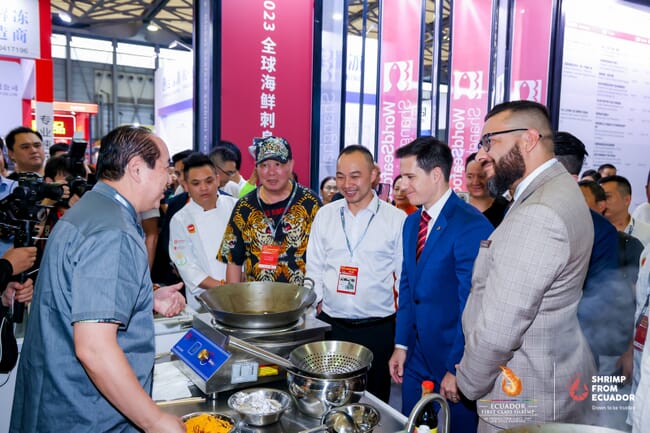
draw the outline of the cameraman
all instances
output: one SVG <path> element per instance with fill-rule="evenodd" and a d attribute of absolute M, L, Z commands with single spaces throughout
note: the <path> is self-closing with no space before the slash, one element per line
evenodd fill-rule
<path fill-rule="evenodd" d="M 73 163 L 67 155 L 64 155 L 50 158 L 45 166 L 44 173 L 44 181 L 47 183 L 55 183 L 63 185 L 69 188 L 69 198 L 64 197 L 57 201 L 45 199 L 43 203 L 52 206 L 48 213 L 40 231 L 39 241 L 37 243 L 41 255 L 44 250 L 46 241 L 54 226 L 59 219 L 64 215 L 67 210 L 75 204 L 89 187 L 84 178 L 73 176 Z"/>

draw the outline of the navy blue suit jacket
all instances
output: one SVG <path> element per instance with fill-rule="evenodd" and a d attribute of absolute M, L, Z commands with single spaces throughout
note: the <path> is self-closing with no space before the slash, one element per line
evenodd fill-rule
<path fill-rule="evenodd" d="M 419 261 L 416 263 L 415 256 L 421 211 L 414 212 L 406 219 L 403 231 L 403 268 L 401 276 L 395 342 L 409 347 L 409 356 L 415 348 L 416 335 L 420 346 L 426 348 L 427 370 L 431 372 L 438 383 L 447 371 L 456 374 L 455 366 L 462 358 L 464 343 L 461 321 L 462 313 L 470 290 L 473 265 L 482 240 L 487 240 L 493 229 L 489 221 L 476 209 L 465 202 L 452 192 L 452 193 L 432 227 Z M 407 358 L 406 368 L 417 367 L 410 366 Z"/>

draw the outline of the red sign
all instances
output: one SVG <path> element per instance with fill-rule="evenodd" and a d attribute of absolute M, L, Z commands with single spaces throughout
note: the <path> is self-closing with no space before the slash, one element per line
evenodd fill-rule
<path fill-rule="evenodd" d="M 54 117 L 53 126 L 52 124 L 53 135 L 55 139 L 72 139 L 75 131 L 76 131 L 76 120 L 74 116 L 70 115 L 56 115 L 55 113 Z M 36 130 L 36 124 L 35 115 L 33 112 L 32 115 L 31 128 Z"/>
<path fill-rule="evenodd" d="M 455 0 L 453 4 L 452 19 L 450 88 L 449 98 L 448 142 L 454 159 L 450 177 L 450 186 L 456 191 L 465 191 L 465 157 L 476 150 L 488 105 L 488 89 L 491 51 L 493 10 L 492 1 L 480 0 Z"/>
<path fill-rule="evenodd" d="M 381 26 L 380 79 L 378 136 L 379 140 L 377 159 L 381 172 L 380 182 L 392 185 L 394 177 L 399 173 L 399 167 L 394 155 L 396 149 L 407 144 L 416 138 L 419 115 L 417 110 L 420 61 L 420 50 L 422 11 L 422 0 L 410 0 L 394 1 L 382 1 Z"/>
<path fill-rule="evenodd" d="M 288 0 L 256 0 L 252 1 L 228 1 L 222 3 L 222 16 L 221 29 L 222 37 L 221 138 L 235 143 L 248 155 L 247 147 L 253 143 L 253 138 L 272 135 L 284 137 L 290 143 L 295 161 L 294 168 L 302 185 L 310 183 L 310 167 L 312 64 L 313 2 Z M 245 175 L 253 168 L 253 159 L 244 156 L 242 170 Z"/>
<path fill-rule="evenodd" d="M 551 35 L 553 12 L 553 0 L 515 0 L 513 17 L 510 100 L 531 100 L 546 105 L 547 101 L 550 52 Z"/>

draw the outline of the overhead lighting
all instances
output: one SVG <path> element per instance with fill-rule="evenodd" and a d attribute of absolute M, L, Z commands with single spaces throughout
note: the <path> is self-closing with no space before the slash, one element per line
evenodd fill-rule
<path fill-rule="evenodd" d="M 332 16 L 332 19 L 336 21 L 341 21 L 343 18 L 343 14 L 338 12 L 334 12 Z"/>
<path fill-rule="evenodd" d="M 193 51 L 193 48 L 190 46 L 180 41 L 176 40 L 174 40 L 169 44 L 168 48 L 173 49 L 180 47 L 185 49 L 189 51 Z"/>
<path fill-rule="evenodd" d="M 154 32 L 159 30 L 159 27 L 154 23 L 150 22 L 149 24 L 148 22 L 146 29 L 149 31 Z"/>
<path fill-rule="evenodd" d="M 61 11 L 63 12 L 58 12 L 58 16 L 61 21 L 67 23 L 71 23 L 72 21 L 72 19 L 70 15 L 66 12 Z"/>

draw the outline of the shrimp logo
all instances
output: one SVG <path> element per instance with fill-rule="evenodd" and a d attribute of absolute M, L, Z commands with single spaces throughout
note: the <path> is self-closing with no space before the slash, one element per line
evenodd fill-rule
<path fill-rule="evenodd" d="M 576 375 L 575 378 L 569 388 L 569 394 L 571 398 L 575 401 L 584 401 L 588 397 L 589 393 L 589 389 L 587 384 L 583 383 L 581 388 L 581 379 L 580 375 Z"/>
<path fill-rule="evenodd" d="M 469 99 L 479 99 L 483 93 L 482 89 L 483 87 L 483 71 L 454 71 L 453 99 L 456 100 L 464 96 Z"/>
<path fill-rule="evenodd" d="M 514 83 L 513 100 L 528 100 L 537 102 L 541 102 L 542 84 L 542 80 L 516 80 Z"/>
<path fill-rule="evenodd" d="M 521 379 L 510 369 L 504 366 L 498 366 L 502 371 L 503 376 L 502 383 L 501 387 L 504 393 L 509 396 L 514 397 L 518 395 L 522 392 L 523 388 Z"/>

